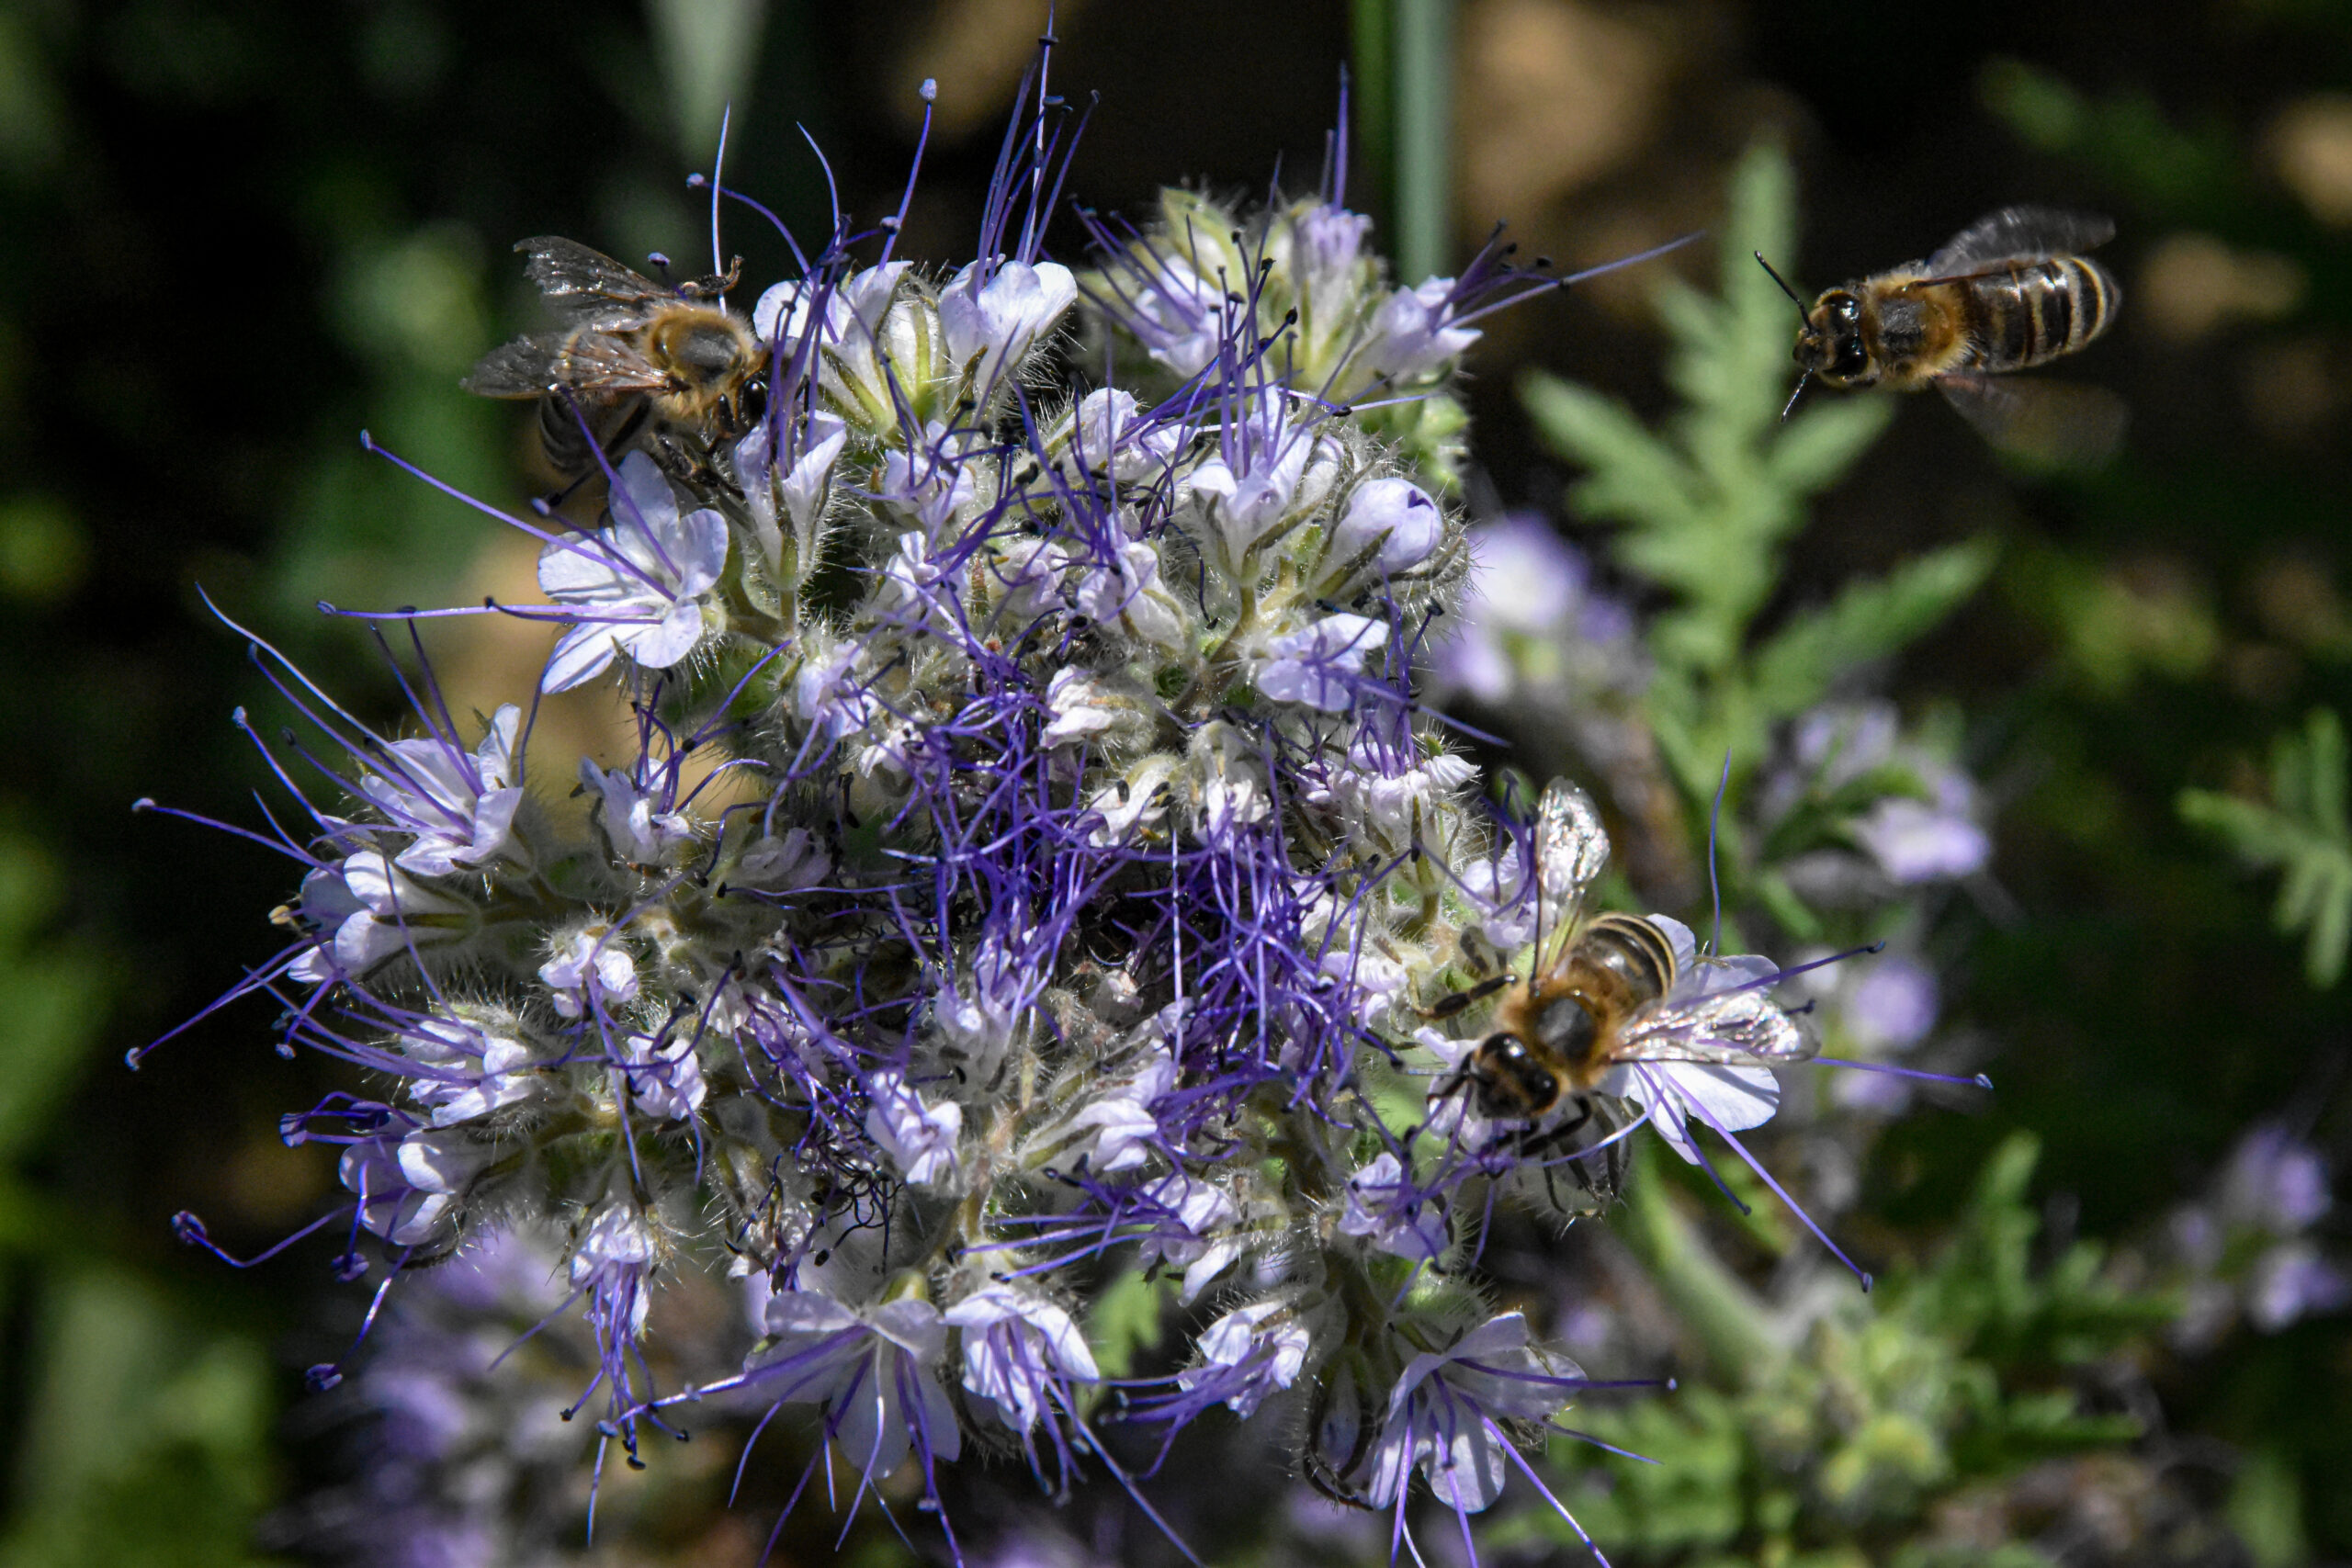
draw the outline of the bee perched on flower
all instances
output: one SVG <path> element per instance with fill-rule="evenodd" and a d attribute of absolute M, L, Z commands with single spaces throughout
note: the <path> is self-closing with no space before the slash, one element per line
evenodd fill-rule
<path fill-rule="evenodd" d="M 598 1351 L 576 1397 L 628 1456 L 707 1400 L 802 1411 L 818 1445 L 870 1484 L 903 1472 L 937 1506 L 942 1468 L 970 1450 L 1017 1450 L 1057 1495 L 1091 1468 L 1132 1483 L 1097 1428 L 1116 1415 L 1176 1433 L 1212 1408 L 1309 1416 L 1308 1478 L 1349 1502 L 1402 1511 L 1417 1472 L 1449 1508 L 1483 1509 L 1523 1457 L 1503 1427 L 1555 1416 L 1585 1384 L 1520 1314 L 1489 1307 L 1462 1239 L 1482 1168 L 1402 1123 L 1366 1084 L 1435 1058 L 1416 1036 L 1421 1003 L 1569 929 L 1525 908 L 1582 899 L 1604 845 L 1589 801 L 1555 791 L 1538 818 L 1535 877 L 1504 874 L 1529 829 L 1478 803 L 1478 773 L 1416 701 L 1412 665 L 1428 619 L 1459 597 L 1464 521 L 1447 483 L 1458 419 L 1430 419 L 1484 311 L 1559 281 L 1513 271 L 1491 250 L 1458 278 L 1395 286 L 1335 191 L 1250 214 L 1177 197 L 1158 226 L 1113 232 L 1082 276 L 1038 251 L 1067 129 L 1039 74 L 988 210 L 980 256 L 944 281 L 835 234 L 734 324 L 755 344 L 764 395 L 693 400 L 630 384 L 659 419 L 592 447 L 610 479 L 597 526 L 537 536 L 546 604 L 492 609 L 560 626 L 539 690 L 616 682 L 639 714 L 639 754 L 578 770 L 586 810 L 561 811 L 526 774 L 517 705 L 478 739 L 427 703 L 419 736 L 389 741 L 312 705 L 349 765 L 292 849 L 309 868 L 285 950 L 244 987 L 287 998 L 286 1038 L 362 1069 L 352 1091 L 286 1119 L 287 1137 L 341 1147 L 345 1272 L 402 1268 L 522 1224 L 553 1236 Z M 1680 1147 L 1688 1114 L 1744 1128 L 1770 1111 L 1768 1066 L 1801 1054 L 1759 972 L 1693 959 L 1680 928 L 1602 917 L 1568 952 L 1596 974 L 1623 958 L 1656 982 L 1611 1038 L 1548 1090 L 1488 1046 L 1453 1078 L 1483 1113 L 1536 1116 L 1600 1089 L 1637 1100 Z M 758 1282 L 759 1330 L 731 1376 L 656 1387 L 640 1347 L 664 1280 L 713 1268 Z M 1107 1403 L 1097 1305 L 1167 1280 L 1170 1313 L 1210 1313 L 1158 1374 Z M 1489 1038 L 1558 1044 L 1543 965 Z M 1744 1084 L 1754 1104 L 1728 1117 L 1677 1076 L 1690 1063 Z M 1062 351 L 1083 335 L 1112 345 L 1115 384 L 1091 386 Z M 1736 984 L 1685 1008 L 1677 976 Z M 557 393 L 619 396 L 562 370 Z M 534 240 L 535 258 L 594 254 Z"/>

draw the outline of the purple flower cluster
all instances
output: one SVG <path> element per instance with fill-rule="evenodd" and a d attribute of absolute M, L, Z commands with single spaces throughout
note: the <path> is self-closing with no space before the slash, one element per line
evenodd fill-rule
<path fill-rule="evenodd" d="M 1521 1457 L 1511 1436 L 1566 1407 L 1585 1381 L 1479 1293 L 1475 1217 L 1539 1131 L 1465 1115 L 1462 1038 L 1421 1026 L 1422 1009 L 1528 955 L 1537 927 L 1527 828 L 1479 800 L 1477 769 L 1449 750 L 1410 680 L 1432 615 L 1457 598 L 1470 557 L 1444 481 L 1460 421 L 1444 391 L 1480 313 L 1533 286 L 1489 250 L 1464 276 L 1397 288 L 1329 195 L 1246 214 L 1172 193 L 1157 226 L 1099 232 L 1102 265 L 1080 277 L 1037 253 L 1069 129 L 1043 91 L 1008 142 L 978 259 L 942 282 L 839 234 L 751 313 L 768 361 L 763 415 L 747 430 L 652 425 L 610 464 L 596 526 L 540 536 L 541 617 L 564 624 L 539 689 L 617 679 L 639 717 L 640 754 L 616 769 L 582 763 L 571 808 L 526 786 L 520 710 L 502 707 L 478 739 L 422 688 L 417 738 L 379 738 L 277 664 L 282 687 L 333 748 L 272 759 L 316 825 L 286 843 L 305 868 L 287 948 L 249 984 L 284 1004 L 286 1040 L 358 1067 L 365 1088 L 287 1118 L 287 1137 L 341 1146 L 345 1271 L 372 1235 L 393 1272 L 520 1223 L 561 1235 L 561 1273 L 599 1348 L 578 1399 L 633 1461 L 643 1433 L 716 1393 L 802 1411 L 864 1489 L 911 1465 L 927 1497 L 975 1433 L 1019 1449 L 1052 1491 L 1095 1465 L 1126 1479 L 1095 1434 L 1104 1378 L 1087 1337 L 1090 1303 L 1120 1278 L 1172 1276 L 1170 1314 L 1201 1303 L 1189 1354 L 1113 1407 L 1170 1433 L 1216 1408 L 1309 1413 L 1308 1475 L 1335 1497 L 1402 1513 L 1415 1472 L 1457 1514 L 1486 1508 Z M 656 1388 L 644 1352 L 649 1303 L 665 1278 L 714 1265 L 765 1284 L 764 1333 L 737 1374 L 687 1389 Z M 1720 1061 L 1628 1066 L 1603 1089 L 1688 1156 L 1692 1120 L 1728 1134 L 1773 1113 L 1771 1072 Z M 1687 987 L 1758 1036 L 1784 1030 L 1764 960 L 1702 961 L 1676 925 Z M 1057 355 L 1082 328 L 1126 371 L 1093 387 Z"/>

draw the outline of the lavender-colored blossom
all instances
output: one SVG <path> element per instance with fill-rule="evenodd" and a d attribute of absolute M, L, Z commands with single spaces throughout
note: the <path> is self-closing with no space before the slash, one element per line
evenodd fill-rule
<path fill-rule="evenodd" d="M 767 353 L 753 423 L 674 412 L 618 430 L 608 516 L 541 555 L 551 616 L 571 622 L 539 681 L 551 693 L 609 671 L 633 717 L 637 753 L 580 765 L 586 811 L 522 804 L 518 706 L 467 751 L 424 683 L 424 739 L 359 745 L 331 705 L 316 720 L 357 768 L 282 841 L 307 874 L 287 947 L 241 988 L 285 1005 L 282 1035 L 368 1076 L 287 1120 L 288 1137 L 341 1148 L 345 1271 L 435 1259 L 508 1224 L 570 1238 L 565 1276 L 595 1348 L 575 1405 L 602 1393 L 597 1439 L 627 1450 L 695 1398 L 813 1406 L 825 1449 L 870 1486 L 906 1469 L 958 1556 L 934 1469 L 962 1452 L 958 1421 L 1008 1427 L 1049 1490 L 1123 1469 L 1091 1424 L 1124 1408 L 1076 1397 L 1102 1373 L 1080 1326 L 1117 1280 L 1180 1274 L 1182 1304 L 1245 1292 L 1129 1410 L 1174 1432 L 1220 1404 L 1247 1417 L 1281 1392 L 1313 1415 L 1309 1469 L 1351 1497 L 1401 1503 L 1416 1469 L 1456 1508 L 1484 1507 L 1500 1484 L 1501 1420 L 1550 1414 L 1575 1380 L 1510 1317 L 1462 1333 L 1485 1281 L 1477 1247 L 1531 1129 L 1479 1124 L 1460 1085 L 1468 1042 L 1422 1028 L 1425 1006 L 1530 961 L 1536 847 L 1508 803 L 1495 807 L 1412 679 L 1426 628 L 1460 601 L 1464 520 L 1442 504 L 1462 458 L 1448 378 L 1504 268 L 1487 254 L 1459 280 L 1397 290 L 1338 188 L 1252 215 L 1180 191 L 1143 230 L 1083 214 L 1103 250 L 1083 279 L 1041 252 L 1068 153 L 1058 102 L 1037 79 L 989 196 L 974 264 L 921 268 L 844 231 L 794 249 L 800 275 L 761 294 L 750 325 Z M 757 1300 L 766 1337 L 735 1373 L 656 1390 L 654 1292 L 724 1271 Z M 1746 1067 L 1655 1061 L 1611 1086 L 1689 1154 L 1691 1117 L 1730 1132 L 1771 1111 Z M 1696 962 L 1691 982 L 1750 985 L 1763 961 Z M 1550 621 L 1517 627 L 1512 660 L 1549 645 Z M 1430 1102 L 1392 1092 L 1437 1061 Z M 1757 988 L 1749 1022 L 1790 1027 Z M 315 687 L 280 686 L 311 717 Z"/>
<path fill-rule="evenodd" d="M 1296 703 L 1329 713 L 1348 712 L 1354 701 L 1364 658 L 1385 644 L 1389 628 L 1385 623 L 1344 612 L 1323 616 L 1300 631 L 1274 638 L 1267 647 L 1265 659 L 1257 668 L 1255 679 L 1259 691 L 1272 701 Z"/>
<path fill-rule="evenodd" d="M 1316 429 L 1295 421 L 1283 394 L 1267 389 L 1238 402 L 1224 424 L 1217 454 L 1200 462 L 1188 475 L 1187 486 L 1206 524 L 1206 536 L 1222 550 L 1225 561 L 1237 568 L 1269 533 L 1317 502 L 1329 486 L 1330 459 Z"/>
<path fill-rule="evenodd" d="M 1183 1273 L 1179 1304 L 1189 1305 L 1238 1258 L 1242 1247 L 1237 1225 L 1239 1215 L 1233 1200 L 1215 1185 L 1178 1170 L 1143 1184 L 1135 1190 L 1133 1212 L 1149 1226 L 1139 1236 L 1138 1261 L 1146 1269 L 1164 1262 Z"/>
<path fill-rule="evenodd" d="M 701 1107 L 707 1091 L 690 1029 L 666 1037 L 630 1031 L 620 1032 L 614 1042 L 615 1076 L 627 1083 L 630 1102 L 659 1120 L 685 1121 Z"/>
<path fill-rule="evenodd" d="M 1148 417 L 1136 395 L 1119 388 L 1100 388 L 1086 394 L 1076 408 L 1071 438 L 1078 457 L 1094 472 L 1107 471 L 1119 484 L 1149 484 L 1171 471 L 1187 441 L 1187 432 L 1181 423 L 1158 422 Z"/>
<path fill-rule="evenodd" d="M 1374 321 L 1375 337 L 1368 357 L 1380 375 L 1402 381 L 1430 374 L 1465 353 L 1481 333 L 1459 324 L 1459 298 L 1454 278 L 1430 277 L 1413 288 L 1396 288 L 1378 309 Z"/>
<path fill-rule="evenodd" d="M 668 669 L 685 658 L 704 635 L 704 597 L 718 581 L 728 554 L 729 532 L 722 514 L 707 507 L 682 514 L 667 479 L 644 453 L 630 453 L 619 467 L 612 506 L 613 525 L 580 540 L 551 541 L 538 558 L 540 589 L 559 606 L 574 614 L 577 623 L 559 641 L 540 681 L 543 692 L 567 691 L 596 676 L 622 654 L 644 669 Z"/>
<path fill-rule="evenodd" d="M 1897 885 L 1965 877 L 1983 867 L 1990 854 L 1990 837 L 1969 816 L 1963 805 L 1934 804 L 1897 796 L 1883 799 L 1851 828 L 1855 837 Z M 1947 799 L 1964 800 L 1960 791 L 1948 791 Z"/>
<path fill-rule="evenodd" d="M 1443 534 L 1443 518 L 1436 501 L 1409 480 L 1391 478 L 1370 480 L 1353 491 L 1329 536 L 1326 557 L 1335 569 L 1344 567 L 1369 554 L 1372 572 L 1391 577 L 1420 564 L 1437 548 Z"/>
<path fill-rule="evenodd" d="M 537 1054 L 509 1021 L 495 1025 L 469 1019 L 427 1016 L 397 1033 L 393 1042 L 408 1059 L 429 1071 L 411 1081 L 410 1098 L 430 1109 L 433 1125 L 449 1127 L 532 1098 L 544 1081 L 536 1069 Z"/>

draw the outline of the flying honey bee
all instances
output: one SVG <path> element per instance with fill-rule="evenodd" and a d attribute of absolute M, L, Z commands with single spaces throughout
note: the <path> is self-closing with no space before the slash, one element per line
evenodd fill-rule
<path fill-rule="evenodd" d="M 1638 1063 L 1686 1063 L 1748 1066 L 1804 1060 L 1817 1050 L 1743 964 L 1699 959 L 1698 967 L 1722 973 L 1723 985 L 1678 997 L 1678 981 L 1686 976 L 1676 942 L 1656 919 L 1611 912 L 1585 919 L 1583 899 L 1606 863 L 1610 845 L 1597 808 L 1582 789 L 1555 780 L 1542 797 L 1533 828 L 1537 910 L 1533 964 L 1526 979 L 1498 976 L 1444 998 L 1432 1012 L 1445 1016 L 1507 985 L 1488 1034 L 1470 1052 L 1440 1095 L 1466 1088 L 1479 1114 L 1498 1120 L 1538 1121 L 1573 1100 L 1577 1113 L 1557 1132 L 1573 1133 L 1595 1113 L 1591 1098 L 1613 1067 Z"/>
<path fill-rule="evenodd" d="M 2084 348 L 2111 324 L 2121 296 L 2110 272 L 2082 254 L 2111 239 L 2115 226 L 2105 218 L 2018 206 L 1982 217 L 1928 258 L 1824 291 L 1810 308 L 1759 254 L 1757 260 L 1798 306 L 1802 322 L 1792 357 L 1804 369 L 1789 409 L 1814 376 L 1841 389 L 1878 387 L 1908 391 L 1933 385 L 1996 446 L 2052 459 L 2095 462 L 2120 435 L 2126 412 L 2120 399 L 2096 389 L 2038 382 L 2003 383 L 1994 379 Z"/>
<path fill-rule="evenodd" d="M 540 398 L 539 434 L 549 465 L 568 481 L 595 470 L 599 450 L 609 457 L 644 433 L 650 417 L 662 452 L 683 440 L 688 464 L 705 461 L 712 443 L 744 434 L 757 414 L 748 407 L 767 358 L 748 322 L 718 302 L 739 276 L 740 262 L 727 273 L 667 288 L 574 241 L 545 235 L 522 241 L 514 248 L 527 254 L 526 274 L 567 323 L 559 329 L 518 338 L 487 354 L 462 385 L 470 392 L 501 399 Z"/>

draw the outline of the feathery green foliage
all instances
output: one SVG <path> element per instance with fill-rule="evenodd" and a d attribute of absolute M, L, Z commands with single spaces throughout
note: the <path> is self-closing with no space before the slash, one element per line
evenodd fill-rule
<path fill-rule="evenodd" d="M 2282 934 L 2303 932 L 2306 974 L 2314 987 L 2331 987 L 2341 976 L 2352 931 L 2352 824 L 2347 824 L 2346 739 L 2340 716 L 2324 707 L 2310 714 L 2301 734 L 2284 732 L 2272 742 L 2269 804 L 2221 793 L 2189 788 L 2180 795 L 2178 807 L 2185 819 L 2221 837 L 2237 854 L 2261 867 L 2279 867 L 2284 874 L 2273 918 Z"/>

